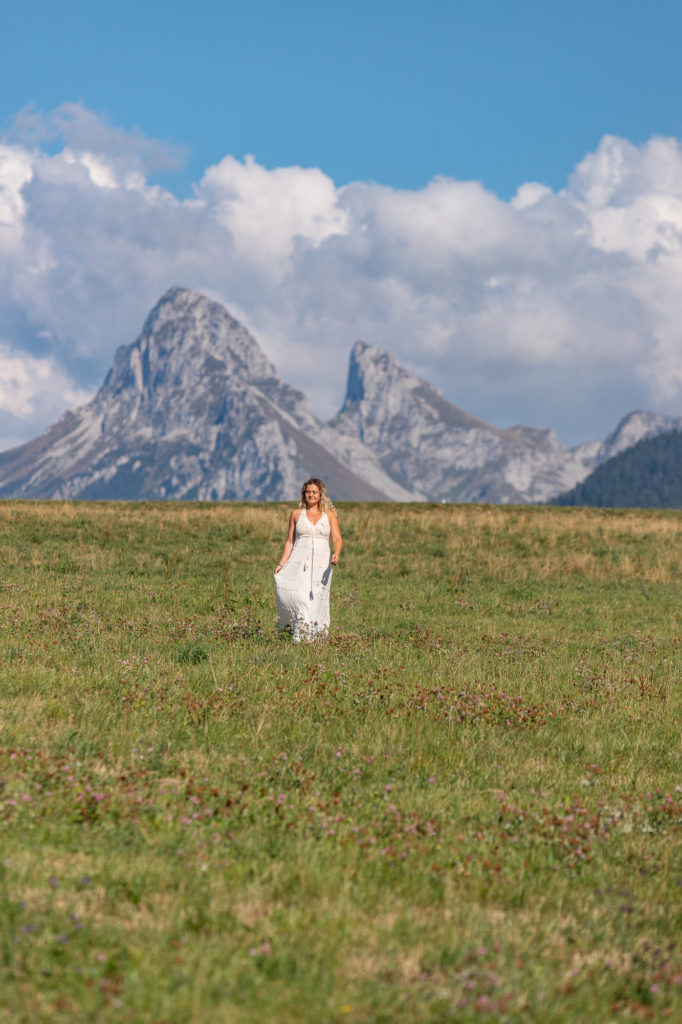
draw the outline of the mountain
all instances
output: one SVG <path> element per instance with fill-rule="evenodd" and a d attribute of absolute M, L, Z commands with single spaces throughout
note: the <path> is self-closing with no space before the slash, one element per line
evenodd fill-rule
<path fill-rule="evenodd" d="M 347 392 L 342 410 L 330 423 L 340 436 L 353 436 L 374 452 L 386 473 L 405 488 L 417 489 L 433 500 L 508 503 L 542 502 L 584 479 L 597 464 L 648 434 L 682 424 L 682 420 L 639 412 L 627 417 L 605 442 L 588 442 L 570 450 L 565 448 L 551 430 L 520 426 L 502 430 L 449 403 L 439 390 L 402 367 L 392 356 L 362 342 L 357 342 L 351 353 Z"/>
<path fill-rule="evenodd" d="M 283 382 L 250 333 L 219 304 L 198 293 L 176 287 L 169 290 L 149 314 L 138 340 L 117 350 L 112 367 L 98 393 L 88 404 L 65 415 L 36 440 L 0 454 L 0 497 L 116 499 L 289 499 L 296 494 L 303 479 L 314 473 L 324 476 L 332 493 L 351 499 L 398 500 L 415 497 L 385 475 L 373 454 L 356 441 L 345 443 L 346 461 L 334 455 L 332 432 L 315 417 L 306 397 Z M 361 478 L 348 466 L 348 453 L 366 471 Z"/>
<path fill-rule="evenodd" d="M 580 483 L 598 464 L 647 436 L 682 426 L 682 420 L 641 412 L 633 413 L 603 442 L 595 441 L 567 450 L 552 431 L 523 426 L 500 429 L 451 404 L 439 390 L 404 368 L 390 354 L 358 341 L 351 352 L 347 391 L 342 409 L 328 424 L 317 419 L 306 396 L 283 382 L 250 333 L 220 304 L 194 291 L 173 287 L 160 300 L 149 315 L 136 342 L 119 348 L 102 387 L 88 404 L 69 412 L 37 439 L 0 455 L 0 497 L 117 499 L 292 500 L 306 476 L 320 475 L 337 500 L 428 500 L 521 503 L 546 501 Z"/>
<path fill-rule="evenodd" d="M 618 425 L 615 431 L 606 438 L 600 448 L 599 462 L 603 462 L 632 447 L 644 438 L 657 436 L 661 434 L 682 430 L 682 417 L 674 417 L 639 410 L 628 414 Z"/>
<path fill-rule="evenodd" d="M 678 430 L 642 439 L 633 446 L 609 458 L 594 470 L 585 480 L 568 492 L 559 495 L 552 500 L 552 504 L 563 505 L 603 507 L 670 508 L 682 508 L 682 431 Z"/>

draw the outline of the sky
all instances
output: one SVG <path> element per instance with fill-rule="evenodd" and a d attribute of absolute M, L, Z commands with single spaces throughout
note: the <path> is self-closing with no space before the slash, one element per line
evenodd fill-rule
<path fill-rule="evenodd" d="M 518 423 L 553 428 L 566 445 L 603 437 L 636 407 L 682 416 L 682 61 L 682 3 L 665 0 L 576 0 L 571 5 L 530 0 L 282 2 L 87 2 L 0 2 L 0 449 L 28 440 L 97 390 L 118 347 L 135 339 L 151 306 L 173 283 L 196 288 L 220 300 L 253 332 L 285 380 L 308 393 L 320 417 L 332 416 L 343 400 L 349 350 L 358 337 L 389 351 L 467 410 L 502 427 Z"/>

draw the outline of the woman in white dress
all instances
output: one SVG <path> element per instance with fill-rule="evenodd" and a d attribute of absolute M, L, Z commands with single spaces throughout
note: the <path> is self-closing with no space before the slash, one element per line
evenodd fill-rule
<path fill-rule="evenodd" d="M 300 506 L 290 514 L 288 534 L 281 559 L 274 571 L 275 576 L 278 630 L 289 628 L 295 640 L 308 639 L 326 635 L 329 627 L 329 597 L 333 566 L 338 564 L 343 543 L 334 507 L 321 480 L 313 477 L 302 486 Z M 329 542 L 330 535 L 333 543 L 333 553 L 330 559 Z"/>

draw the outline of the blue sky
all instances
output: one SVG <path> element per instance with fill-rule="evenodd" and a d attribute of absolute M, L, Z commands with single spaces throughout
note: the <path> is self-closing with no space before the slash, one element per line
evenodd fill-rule
<path fill-rule="evenodd" d="M 503 427 L 519 423 L 553 428 L 567 445 L 603 436 L 636 407 L 682 416 L 682 60 L 682 4 L 677 0 L 578 0 L 570 5 L 531 0 L 459 2 L 206 2 L 24 2 L 0 8 L 0 449 L 32 437 L 99 386 L 118 345 L 133 341 L 150 307 L 173 283 L 200 289 L 221 300 L 252 330 L 285 379 L 309 393 L 320 416 L 331 416 L 342 402 L 348 352 L 357 337 L 379 346 L 440 387 L 451 401 Z"/>
<path fill-rule="evenodd" d="M 46 110 L 76 99 L 121 127 L 186 146 L 186 171 L 163 180 L 176 192 L 186 192 L 205 167 L 229 153 L 241 157 L 250 152 L 267 167 L 295 164 L 320 167 L 338 184 L 369 179 L 402 188 L 419 188 L 438 174 L 479 181 L 506 198 L 524 181 L 535 180 L 560 188 L 575 164 L 608 132 L 641 143 L 653 134 L 682 135 L 682 4 L 677 0 L 580 0 L 570 3 L 529 0 L 393 0 L 207 2 L 66 0 L 62 3 L 25 1 L 8 4 L 3 26 L 1 116 L 6 127 L 19 109 L 31 102 Z"/>

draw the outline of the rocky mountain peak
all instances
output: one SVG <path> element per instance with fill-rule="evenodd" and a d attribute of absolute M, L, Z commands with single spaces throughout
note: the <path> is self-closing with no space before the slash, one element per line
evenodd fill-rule
<path fill-rule="evenodd" d="M 616 428 L 605 440 L 602 447 L 601 461 L 612 457 L 633 446 L 645 437 L 650 437 L 670 431 L 682 429 L 682 418 L 669 416 L 662 414 L 636 410 L 624 417 L 619 423 Z"/>
<path fill-rule="evenodd" d="M 364 402 L 370 405 L 383 401 L 399 392 L 403 393 L 412 390 L 420 384 L 420 380 L 399 364 L 392 355 L 362 341 L 357 341 L 353 347 L 350 356 L 346 394 L 342 413 L 348 413 L 357 405 Z"/>
<path fill-rule="evenodd" d="M 94 409 L 105 417 L 105 429 L 127 430 L 134 423 L 138 429 L 148 428 L 154 436 L 164 436 L 187 428 L 188 424 L 213 424 L 224 418 L 226 396 L 234 393 L 239 386 L 255 385 L 268 392 L 286 392 L 281 396 L 285 406 L 294 407 L 300 401 L 303 417 L 313 415 L 307 400 L 284 384 L 252 335 L 219 303 L 195 291 L 174 286 L 166 292 L 148 315 L 140 335 L 135 341 L 117 350 L 112 367 L 94 401 Z"/>
<path fill-rule="evenodd" d="M 351 352 L 346 394 L 342 410 L 331 422 L 334 427 L 360 437 L 370 445 L 382 444 L 382 439 L 401 435 L 403 443 L 414 442 L 414 432 L 418 427 L 420 434 L 439 435 L 445 430 L 472 430 L 483 429 L 499 436 L 505 432 L 466 412 L 448 401 L 441 391 L 404 367 L 392 355 L 362 341 L 357 341 Z"/>
<path fill-rule="evenodd" d="M 155 391 L 170 380 L 181 381 L 185 387 L 199 383 L 216 373 L 228 373 L 253 382 L 277 377 L 277 373 L 249 332 L 220 304 L 195 291 L 175 286 L 167 291 L 148 315 L 140 335 L 136 341 L 117 350 L 112 368 L 102 390 L 118 392 L 131 388 L 141 393 Z"/>

